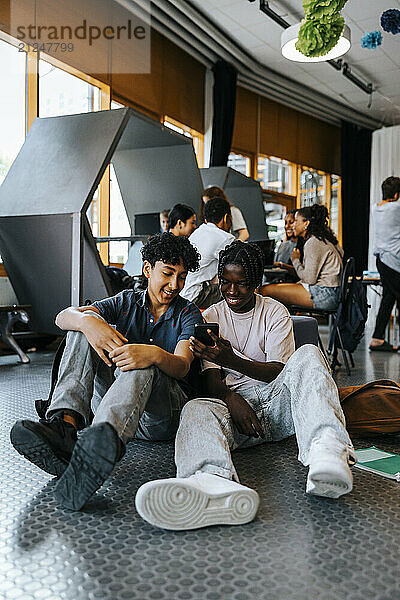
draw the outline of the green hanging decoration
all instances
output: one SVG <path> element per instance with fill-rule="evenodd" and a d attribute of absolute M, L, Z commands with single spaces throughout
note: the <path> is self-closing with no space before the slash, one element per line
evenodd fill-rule
<path fill-rule="evenodd" d="M 303 0 L 303 5 L 305 13 L 305 19 L 303 19 L 296 44 L 296 49 L 307 57 L 319 57 L 325 55 L 334 48 L 339 40 L 344 28 L 344 18 L 339 14 L 348 0 Z"/>
<path fill-rule="evenodd" d="M 343 8 L 347 1 L 348 0 L 303 0 L 303 6 L 306 18 L 311 19 L 332 18 L 335 14 L 340 12 Z"/>
<path fill-rule="evenodd" d="M 344 18 L 337 14 L 334 18 L 324 20 L 304 19 L 300 28 L 299 33 L 298 40 L 295 45 L 297 50 L 306 56 L 311 57 L 318 57 L 323 56 L 335 47 L 344 29 Z"/>

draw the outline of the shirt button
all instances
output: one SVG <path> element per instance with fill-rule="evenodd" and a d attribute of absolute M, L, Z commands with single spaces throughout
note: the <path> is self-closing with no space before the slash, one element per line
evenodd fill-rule
<path fill-rule="evenodd" d="M 150 319 L 150 323 L 153 323 L 153 319 Z"/>
<path fill-rule="evenodd" d="M 153 342 L 153 338 L 149 338 L 151 339 L 148 341 Z"/>

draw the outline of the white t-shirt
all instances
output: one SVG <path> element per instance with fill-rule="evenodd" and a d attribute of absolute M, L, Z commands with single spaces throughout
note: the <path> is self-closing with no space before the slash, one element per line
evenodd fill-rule
<path fill-rule="evenodd" d="M 247 226 L 241 211 L 240 210 L 240 209 L 234 206 L 231 206 L 231 213 L 232 221 L 231 232 L 234 234 L 238 234 L 239 230 L 243 229 L 247 229 Z"/>
<path fill-rule="evenodd" d="M 219 252 L 236 239 L 233 235 L 219 228 L 214 223 L 203 223 L 189 236 L 189 240 L 197 249 L 201 257 L 199 270 L 194 272 L 189 272 L 186 279 L 185 285 L 180 295 L 192 302 L 197 298 L 201 291 L 203 282 L 209 282 L 217 275 Z"/>
<path fill-rule="evenodd" d="M 256 303 L 254 309 L 246 313 L 236 313 L 232 311 L 224 300 L 212 306 L 203 312 L 203 316 L 207 322 L 219 322 L 219 333 L 222 338 L 229 340 L 235 353 L 240 357 L 260 362 L 280 362 L 285 364 L 295 349 L 292 320 L 286 307 L 274 299 L 256 294 Z M 223 375 L 228 388 L 237 391 L 261 384 L 259 382 L 235 371 L 222 367 Z M 212 368 L 221 369 L 219 365 L 203 360 L 202 371 Z"/>

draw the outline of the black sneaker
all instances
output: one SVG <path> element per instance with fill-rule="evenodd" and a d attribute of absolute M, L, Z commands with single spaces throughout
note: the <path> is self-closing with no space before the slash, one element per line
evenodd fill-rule
<path fill-rule="evenodd" d="M 69 465 L 55 487 L 54 494 L 57 501 L 65 508 L 72 510 L 80 510 L 91 496 L 100 488 L 112 472 L 116 464 L 124 454 L 124 445 L 111 425 L 107 423 L 101 423 L 90 427 L 80 435 L 74 449 Z"/>
<path fill-rule="evenodd" d="M 60 477 L 67 467 L 77 440 L 77 431 L 73 425 L 64 421 L 62 415 L 57 414 L 49 419 L 40 419 L 39 421 L 23 420 L 17 421 L 12 428 L 10 434 L 11 443 L 17 451 L 31 462 L 48 473 Z"/>

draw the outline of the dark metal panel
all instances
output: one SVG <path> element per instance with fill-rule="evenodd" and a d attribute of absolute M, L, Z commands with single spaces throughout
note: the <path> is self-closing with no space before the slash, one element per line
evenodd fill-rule
<path fill-rule="evenodd" d="M 128 119 L 129 109 L 119 109 L 92 113 L 35 119 L 33 124 L 19 153 L 0 188 L 0 216 L 55 214 L 68 214 L 81 211 L 86 208 L 112 155 L 113 150 Z"/>
<path fill-rule="evenodd" d="M 22 217 L 0 217 L 0 252 L 9 278 L 15 290 L 19 303 L 32 305 L 32 328 L 41 332 L 56 333 L 60 332 L 53 322 L 59 311 L 71 305 L 71 279 L 72 215 L 37 215 Z M 92 238 L 85 235 L 83 249 L 83 281 L 82 302 L 86 299 L 95 300 L 111 295 L 111 291 L 105 271 Z M 91 235 L 88 223 L 86 223 L 86 233 Z"/>
<path fill-rule="evenodd" d="M 206 169 L 201 169 L 201 175 L 204 187 L 215 185 L 223 189 L 232 204 L 240 209 L 246 222 L 250 236 L 249 241 L 261 240 L 269 238 L 268 237 L 263 206 L 262 191 L 258 182 L 251 178 L 245 176 L 231 168 L 225 167 L 213 167 Z"/>
<path fill-rule="evenodd" d="M 84 217 L 84 233 L 83 256 L 83 273 L 82 286 L 81 301 L 84 305 L 88 301 L 92 302 L 112 295 L 112 291 L 110 283 L 93 238 L 88 220 Z"/>
<path fill-rule="evenodd" d="M 31 317 L 33 329 L 42 332 L 59 333 L 59 329 L 54 325 L 54 320 L 57 313 L 70 304 L 71 288 L 71 255 L 72 233 L 72 215 L 54 215 L 15 217 L 0 217 L 0 250 L 8 276 L 15 290 L 19 303 L 32 305 Z"/>
<path fill-rule="evenodd" d="M 169 146 L 192 146 L 191 139 L 177 133 L 160 123 L 130 108 L 129 113 L 130 119 L 118 144 L 118 151 L 146 148 L 153 148 Z"/>
<path fill-rule="evenodd" d="M 170 207 L 179 202 L 187 204 L 198 212 L 201 195 L 202 184 L 192 144 L 188 144 L 163 147 L 144 147 L 133 150 L 116 151 L 112 160 L 115 170 L 128 218 L 134 234 L 134 214 L 157 212 Z"/>

